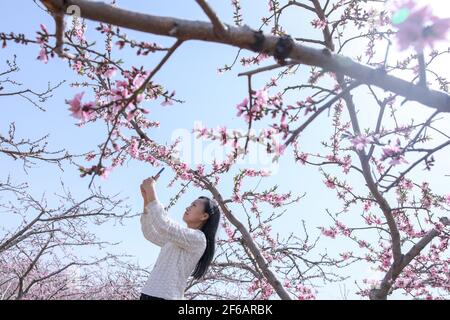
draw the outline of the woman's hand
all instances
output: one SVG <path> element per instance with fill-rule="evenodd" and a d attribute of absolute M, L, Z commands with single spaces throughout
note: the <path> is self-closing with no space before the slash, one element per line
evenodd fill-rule
<path fill-rule="evenodd" d="M 141 194 L 144 200 L 144 206 L 148 204 L 150 202 L 156 199 L 155 185 L 156 181 L 159 177 L 160 176 L 154 176 L 156 177 L 151 177 L 144 180 L 140 186 Z"/>
<path fill-rule="evenodd" d="M 147 194 L 154 190 L 156 180 L 154 177 L 150 177 L 144 180 L 143 181 L 141 185 L 141 189 L 143 190 L 145 194 Z"/>

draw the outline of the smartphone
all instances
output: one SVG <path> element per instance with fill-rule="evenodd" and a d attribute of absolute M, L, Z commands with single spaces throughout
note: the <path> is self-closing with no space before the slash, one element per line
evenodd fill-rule
<path fill-rule="evenodd" d="M 154 176 L 157 177 L 158 176 L 164 171 L 165 167 L 164 167 Z"/>

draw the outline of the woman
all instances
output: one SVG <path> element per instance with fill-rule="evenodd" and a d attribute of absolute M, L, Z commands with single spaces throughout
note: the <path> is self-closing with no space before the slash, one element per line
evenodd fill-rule
<path fill-rule="evenodd" d="M 141 292 L 140 300 L 179 300 L 184 299 L 184 292 L 188 278 L 191 274 L 195 279 L 200 279 L 206 272 L 213 258 L 215 250 L 215 238 L 220 219 L 220 209 L 215 201 L 203 196 L 192 202 L 183 215 L 183 219 L 188 227 L 183 227 L 168 217 L 164 208 L 157 198 L 154 182 L 158 179 L 158 175 L 144 180 L 141 186 L 141 192 L 144 199 L 144 211 L 141 216 L 141 228 L 145 238 L 151 242 L 161 247 L 161 251 L 149 277 Z"/>

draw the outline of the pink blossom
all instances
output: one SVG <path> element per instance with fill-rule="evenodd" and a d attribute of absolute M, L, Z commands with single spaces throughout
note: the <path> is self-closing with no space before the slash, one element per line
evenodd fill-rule
<path fill-rule="evenodd" d="M 448 194 L 445 198 L 445 200 L 446 204 L 450 206 L 450 194 Z"/>
<path fill-rule="evenodd" d="M 123 49 L 126 43 L 125 41 L 121 40 L 120 40 L 116 42 L 116 45 L 120 48 L 118 49 Z"/>
<path fill-rule="evenodd" d="M 38 60 L 43 61 L 46 65 L 48 62 L 48 56 L 45 48 L 43 47 L 42 47 L 37 58 Z"/>
<path fill-rule="evenodd" d="M 240 203 L 242 202 L 242 198 L 241 196 L 237 194 L 233 194 L 231 197 L 232 201 L 235 202 Z"/>
<path fill-rule="evenodd" d="M 91 151 L 91 152 L 88 153 L 85 158 L 87 161 L 90 161 L 94 159 L 95 157 L 95 153 Z"/>
<path fill-rule="evenodd" d="M 83 95 L 84 97 L 84 92 L 80 92 L 82 93 L 77 93 L 73 99 L 69 101 L 69 105 L 71 106 L 72 110 L 72 111 L 76 111 L 80 109 L 81 109 L 81 102 Z"/>
<path fill-rule="evenodd" d="M 399 156 L 392 158 L 390 162 L 388 163 L 393 166 L 398 165 L 403 163 L 408 164 L 408 163 L 402 156 Z"/>
<path fill-rule="evenodd" d="M 222 126 L 224 127 L 220 127 L 219 130 L 221 142 L 222 145 L 225 145 L 227 142 L 227 130 L 226 126 Z"/>
<path fill-rule="evenodd" d="M 364 247 L 368 247 L 368 245 L 366 241 L 362 240 L 358 240 L 357 242 L 358 242 L 359 247 L 364 248 Z"/>
<path fill-rule="evenodd" d="M 417 51 L 421 52 L 427 45 L 433 48 L 434 42 L 446 39 L 446 35 L 450 27 L 450 19 L 441 19 L 433 15 L 430 6 L 418 7 L 416 2 L 412 0 L 408 0 L 408 2 L 404 2 L 399 5 L 393 15 L 392 20 L 392 24 L 398 28 L 397 36 L 398 44 L 401 50 L 407 49 L 410 45 L 414 46 Z"/>
<path fill-rule="evenodd" d="M 251 285 L 248 289 L 248 293 L 252 293 L 260 289 L 261 289 L 261 299 L 266 300 L 264 299 L 269 299 L 270 297 L 273 293 L 273 289 L 271 285 L 264 279 L 256 279 L 254 280 L 253 280 Z"/>
<path fill-rule="evenodd" d="M 350 141 L 355 149 L 361 151 L 359 150 L 363 150 L 366 146 L 367 144 L 372 143 L 374 142 L 373 137 L 366 135 L 362 134 L 364 135 L 356 136 L 350 139 Z"/>
<path fill-rule="evenodd" d="M 384 159 L 392 156 L 400 152 L 401 150 L 399 146 L 400 145 L 390 145 L 387 147 L 382 149 L 383 153 L 382 157 L 384 158 Z"/>
<path fill-rule="evenodd" d="M 130 143 L 128 150 L 128 153 L 134 158 L 138 158 L 138 143 L 137 139 L 133 138 Z"/>
<path fill-rule="evenodd" d="M 269 203 L 274 207 L 280 207 L 285 201 L 291 197 L 290 193 L 280 195 L 273 193 L 268 193 L 258 197 L 260 201 L 264 201 Z"/>
<path fill-rule="evenodd" d="M 226 233 L 229 238 L 230 239 L 234 239 L 234 232 L 229 225 L 226 225 L 225 230 Z"/>
<path fill-rule="evenodd" d="M 133 110 L 129 112 L 127 116 L 127 120 L 130 121 L 134 119 L 135 115 L 137 110 Z"/>
<path fill-rule="evenodd" d="M 310 96 L 308 96 L 306 100 L 306 103 L 310 105 L 314 105 L 316 103 L 314 99 Z"/>
<path fill-rule="evenodd" d="M 115 82 L 115 88 L 112 89 L 110 99 L 113 101 L 120 100 L 126 98 L 128 98 L 130 94 L 128 88 L 128 84 L 127 82 L 122 80 L 119 80 Z"/>
<path fill-rule="evenodd" d="M 398 164 L 404 163 L 408 163 L 404 158 L 402 154 L 402 150 L 400 146 L 400 141 L 398 138 L 396 144 L 392 144 L 382 149 L 383 154 L 382 155 L 381 160 L 383 161 L 388 158 L 392 158 L 389 164 L 394 166 Z"/>
<path fill-rule="evenodd" d="M 368 210 L 370 209 L 372 205 L 372 201 L 368 200 L 367 199 L 364 203 L 364 209 L 363 207 L 364 212 L 370 211 Z"/>
<path fill-rule="evenodd" d="M 281 107 L 283 102 L 283 98 L 281 94 L 282 93 L 279 93 L 271 97 L 267 100 L 269 104 L 273 105 L 277 107 Z"/>
<path fill-rule="evenodd" d="M 316 299 L 316 297 L 312 290 L 312 289 L 309 288 L 301 284 L 297 284 L 295 287 L 296 291 L 298 294 L 297 296 L 298 300 L 312 300 Z"/>
<path fill-rule="evenodd" d="M 236 135 L 234 135 L 232 145 L 233 148 L 236 149 L 238 148 L 238 140 Z"/>
<path fill-rule="evenodd" d="M 244 169 L 242 172 L 242 174 L 250 177 L 255 177 L 259 175 L 260 175 L 260 171 L 257 171 L 253 169 Z"/>
<path fill-rule="evenodd" d="M 241 116 L 246 109 L 248 104 L 248 98 L 245 98 L 242 102 L 236 105 L 237 111 L 238 109 L 237 116 Z"/>
<path fill-rule="evenodd" d="M 112 171 L 112 167 L 108 167 L 106 168 L 102 168 L 100 178 L 101 176 L 102 180 L 107 180 L 107 178 L 108 178 L 111 171 Z"/>
<path fill-rule="evenodd" d="M 79 60 L 78 60 L 73 63 L 72 67 L 77 73 L 81 74 L 82 69 L 83 65 L 83 63 Z"/>
<path fill-rule="evenodd" d="M 401 183 L 399 183 L 402 188 L 407 190 L 411 190 L 413 189 L 413 185 L 412 181 L 408 179 L 402 178 L 400 182 Z"/>
<path fill-rule="evenodd" d="M 198 132 L 197 138 L 206 137 L 207 137 L 208 133 L 208 129 L 204 127 L 203 126 L 201 123 L 196 123 L 195 128 L 194 127 L 193 132 Z"/>
<path fill-rule="evenodd" d="M 263 136 L 268 139 L 271 139 L 273 132 L 273 131 L 274 130 L 270 129 L 263 128 Z"/>
<path fill-rule="evenodd" d="M 161 106 L 168 106 L 173 105 L 173 103 L 171 99 L 167 98 L 165 98 L 165 99 L 161 104 Z"/>
<path fill-rule="evenodd" d="M 349 236 L 351 233 L 350 229 L 345 226 L 342 222 L 338 221 L 335 222 L 337 228 L 338 228 L 341 233 L 345 236 Z"/>
<path fill-rule="evenodd" d="M 139 89 L 143 84 L 145 81 L 147 77 L 147 73 L 143 73 L 145 74 L 138 74 L 133 80 L 133 85 L 135 89 Z"/>
<path fill-rule="evenodd" d="M 108 69 L 105 73 L 104 75 L 108 78 L 110 79 L 115 76 L 115 75 L 117 72 L 117 68 L 113 67 L 109 68 Z"/>
<path fill-rule="evenodd" d="M 283 155 L 286 148 L 286 147 L 283 143 L 279 143 L 275 142 L 275 154 L 278 156 Z"/>
<path fill-rule="evenodd" d="M 48 31 L 45 25 L 44 24 L 40 24 L 40 27 L 42 31 L 46 34 L 48 34 Z"/>
<path fill-rule="evenodd" d="M 336 187 L 335 184 L 334 180 L 330 178 L 329 178 L 325 181 L 324 182 L 325 184 L 328 188 L 333 189 Z"/>
<path fill-rule="evenodd" d="M 344 261 L 349 259 L 351 255 L 351 252 L 343 252 L 345 253 L 340 253 L 340 255 Z"/>
<path fill-rule="evenodd" d="M 85 30 L 85 26 L 83 25 L 84 24 L 76 23 L 72 31 L 78 39 L 79 40 L 81 41 L 85 40 L 84 35 Z"/>
<path fill-rule="evenodd" d="M 346 155 L 343 160 L 340 164 L 343 168 L 343 171 L 346 175 L 349 172 L 352 164 L 352 160 L 350 155 Z"/>
<path fill-rule="evenodd" d="M 121 149 L 119 145 L 113 142 L 113 147 L 115 151 L 120 151 L 120 149 Z"/>
<path fill-rule="evenodd" d="M 286 122 L 286 114 L 287 113 L 283 112 L 280 120 L 280 126 L 281 130 L 287 133 L 287 131 L 289 127 L 287 123 Z"/>
<path fill-rule="evenodd" d="M 432 204 L 432 202 L 431 191 L 429 187 L 429 183 L 425 182 L 424 182 L 421 187 L 422 194 L 421 203 L 424 208 L 430 209 Z"/>
<path fill-rule="evenodd" d="M 267 54 L 263 53 L 259 53 L 256 58 L 255 60 L 256 64 L 260 64 L 263 61 L 269 58 L 270 56 Z"/>
<path fill-rule="evenodd" d="M 322 230 L 322 234 L 328 237 L 330 237 L 334 239 L 335 238 L 337 234 L 337 230 L 333 227 L 329 229 L 321 228 Z"/>
<path fill-rule="evenodd" d="M 67 102 L 70 106 L 69 110 L 72 112 L 72 116 L 83 121 L 87 121 L 88 120 L 92 117 L 95 104 L 92 102 L 87 103 L 83 105 L 81 102 L 84 92 L 75 95 L 75 97 L 71 100 Z"/>
<path fill-rule="evenodd" d="M 254 100 L 254 108 L 256 108 L 259 112 L 262 108 L 262 107 L 266 105 L 268 100 L 268 94 L 267 89 L 263 88 L 265 89 L 258 90 L 255 95 Z"/>
<path fill-rule="evenodd" d="M 315 20 L 311 21 L 311 24 L 314 28 L 322 30 L 326 28 L 328 23 L 329 22 L 325 19 L 326 20 L 318 19 L 313 19 Z"/>
<path fill-rule="evenodd" d="M 102 33 L 110 33 L 112 31 L 111 27 L 107 26 L 105 26 L 102 22 L 100 25 L 100 29 Z"/>
<path fill-rule="evenodd" d="M 296 161 L 298 161 L 303 165 L 305 165 L 308 157 L 308 155 L 309 154 L 301 152 L 303 153 L 301 153 L 296 155 Z"/>

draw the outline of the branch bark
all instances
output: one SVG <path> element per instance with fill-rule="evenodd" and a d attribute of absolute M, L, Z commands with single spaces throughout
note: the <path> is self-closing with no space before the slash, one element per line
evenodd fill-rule
<path fill-rule="evenodd" d="M 280 281 L 272 271 L 269 266 L 267 261 L 256 244 L 251 235 L 245 227 L 232 213 L 228 208 L 224 202 L 221 195 L 217 189 L 210 183 L 204 179 L 200 177 L 201 181 L 205 184 L 207 188 L 212 194 L 218 203 L 227 219 L 237 228 L 242 235 L 244 241 L 246 246 L 247 246 L 266 279 L 274 289 L 280 298 L 284 300 L 293 300 Z"/>
<path fill-rule="evenodd" d="M 403 258 L 400 265 L 392 264 L 389 270 L 381 282 L 379 288 L 371 290 L 369 296 L 371 300 L 386 300 L 390 290 L 395 282 L 397 278 L 403 270 L 414 258 L 420 254 L 420 253 L 439 233 L 436 229 L 432 229 L 417 243 L 413 246 Z"/>
<path fill-rule="evenodd" d="M 401 246 L 400 233 L 396 222 L 393 215 L 392 210 L 388 202 L 379 191 L 372 176 L 368 158 L 364 151 L 357 151 L 358 156 L 360 161 L 365 181 L 368 188 L 382 211 L 388 225 L 391 238 L 393 261 L 392 268 L 398 268 L 402 260 Z M 338 75 L 338 81 L 344 91 L 344 95 L 343 97 L 346 103 L 355 135 L 360 135 L 361 133 L 356 113 L 356 109 L 351 94 L 346 90 L 346 85 L 342 75 Z"/>
<path fill-rule="evenodd" d="M 258 50 L 255 50 L 255 42 L 259 37 L 255 37 L 257 32 L 248 27 L 236 27 L 227 25 L 227 33 L 223 36 L 219 36 L 213 24 L 209 22 L 193 21 L 168 17 L 163 17 L 140 13 L 118 8 L 101 2 L 82 0 L 41 0 L 47 7 L 64 13 L 68 5 L 79 6 L 82 17 L 91 20 L 111 24 L 117 26 L 153 34 L 173 37 L 183 40 L 198 40 L 225 44 L 244 49 L 266 53 L 273 56 L 276 50 L 280 37 L 271 35 L 264 35 L 264 41 L 259 43 Z M 357 80 L 362 83 L 376 86 L 404 97 L 411 101 L 416 101 L 442 112 L 450 112 L 450 96 L 443 92 L 427 88 L 387 74 L 383 71 L 358 63 L 347 57 L 332 53 L 328 50 L 322 50 L 295 43 L 287 57 L 306 65 L 321 67 L 330 72 L 340 73 Z"/>
<path fill-rule="evenodd" d="M 224 37 L 226 34 L 226 28 L 215 13 L 206 0 L 196 0 L 196 1 L 211 21 L 214 27 L 214 29 L 216 33 L 219 37 Z"/>

